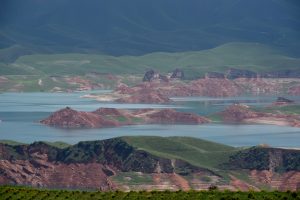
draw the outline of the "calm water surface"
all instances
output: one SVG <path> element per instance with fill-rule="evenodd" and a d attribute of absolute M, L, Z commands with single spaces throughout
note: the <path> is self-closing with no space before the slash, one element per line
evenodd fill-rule
<path fill-rule="evenodd" d="M 299 143 L 300 139 L 300 128 L 269 125 L 246 125 L 224 124 L 186 125 L 144 125 L 120 127 L 116 128 L 70 130 L 54 128 L 39 124 L 38 121 L 46 117 L 55 111 L 64 107 L 69 106 L 75 109 L 86 111 L 91 111 L 101 107 L 125 108 L 129 109 L 150 108 L 174 108 L 183 111 L 195 112 L 202 115 L 206 115 L 223 110 L 227 106 L 233 103 L 245 103 L 249 105 L 262 106 L 269 104 L 274 101 L 277 97 L 247 97 L 225 98 L 207 98 L 201 97 L 179 98 L 172 98 L 175 102 L 170 105 L 130 104 L 103 103 L 79 97 L 87 93 L 81 92 L 76 92 L 72 93 L 6 93 L 0 94 L 0 118 L 2 121 L 0 124 L 0 139 L 6 139 L 29 143 L 35 141 L 62 141 L 73 144 L 80 141 L 87 140 L 96 140 L 128 135 L 144 135 L 167 136 L 188 136 L 201 138 L 234 146 L 250 146 L 265 143 L 273 146 L 284 147 L 300 147 Z M 300 101 L 300 97 L 292 97 L 295 101 Z M 97 91 L 97 93 L 104 93 L 109 91 Z"/>

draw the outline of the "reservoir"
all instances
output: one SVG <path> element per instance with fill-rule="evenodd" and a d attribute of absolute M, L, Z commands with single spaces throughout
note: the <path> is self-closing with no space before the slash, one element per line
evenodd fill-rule
<path fill-rule="evenodd" d="M 173 108 L 182 111 L 193 112 L 202 115 L 207 115 L 224 110 L 225 108 L 233 103 L 243 103 L 254 106 L 265 106 L 275 101 L 277 97 L 242 97 L 220 98 L 193 97 L 179 98 L 173 98 L 174 103 L 166 105 L 140 104 L 125 104 L 106 102 L 98 102 L 92 99 L 82 98 L 80 97 L 91 92 L 75 92 L 71 93 L 0 93 L 0 140 L 12 140 L 26 143 L 30 143 L 36 141 L 61 141 L 72 144 L 82 141 L 91 140 L 99 140 L 123 136 L 151 135 L 152 136 L 182 136 L 195 137 L 225 144 L 235 146 L 252 146 L 260 144 L 267 144 L 276 147 L 289 147 L 300 148 L 299 144 L 300 138 L 300 128 L 272 125 L 242 124 L 244 125 L 215 123 L 199 125 L 138 125 L 113 128 L 93 129 L 62 129 L 50 127 L 39 124 L 39 120 L 45 118 L 54 112 L 67 106 L 82 111 L 92 111 L 102 107 L 130 109 L 153 108 Z M 288 97 L 299 102 L 300 97 Z M 99 93 L 105 93 L 110 91 L 93 91 Z"/>

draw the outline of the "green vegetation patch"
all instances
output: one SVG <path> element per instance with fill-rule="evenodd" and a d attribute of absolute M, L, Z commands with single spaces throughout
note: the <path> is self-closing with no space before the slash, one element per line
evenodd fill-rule
<path fill-rule="evenodd" d="M 175 53 L 156 52 L 140 56 L 118 56 L 82 54 L 62 54 L 40 55 L 29 55 L 18 58 L 14 63 L 7 65 L 3 65 L 1 74 L 11 75 L 20 74 L 61 75 L 83 75 L 89 72 L 109 73 L 121 75 L 126 74 L 143 74 L 147 69 L 152 68 L 160 71 L 164 73 L 174 70 L 176 68 L 180 68 L 184 70 L 187 79 L 192 79 L 201 76 L 210 71 L 221 72 L 233 67 L 239 69 L 250 69 L 257 72 L 280 70 L 284 65 L 286 69 L 298 69 L 300 64 L 300 59 L 286 56 L 275 50 L 270 47 L 261 44 L 253 43 L 229 43 L 207 50 Z"/>
<path fill-rule="evenodd" d="M 56 142 L 43 142 L 51 146 L 56 147 L 62 149 L 72 146 L 70 144 L 63 142 L 58 141 Z"/>
<path fill-rule="evenodd" d="M 277 106 L 272 106 L 260 108 L 252 108 L 254 109 L 261 112 L 274 113 L 292 114 L 294 114 L 299 115 L 300 113 L 300 105 L 298 104 L 293 105 L 295 104 L 291 105 Z"/>
<path fill-rule="evenodd" d="M 121 172 L 114 176 L 112 177 L 113 181 L 118 183 L 130 186 L 132 185 L 149 184 L 153 184 L 153 180 L 151 174 L 146 174 L 138 172 Z"/>
<path fill-rule="evenodd" d="M 194 138 L 184 137 L 167 137 L 169 138 L 161 137 L 144 136 L 140 137 L 139 136 L 135 137 L 123 137 L 123 139 L 131 145 L 139 149 L 147 151 L 157 156 L 167 158 L 180 159 L 192 164 L 196 166 L 212 169 L 218 168 L 219 164 L 226 162 L 229 158 L 229 156 L 237 152 L 238 149 L 229 146 L 203 140 Z"/>
<path fill-rule="evenodd" d="M 255 147 L 251 147 L 251 148 L 239 151 L 239 152 L 231 156 L 228 163 L 224 163 L 222 166 L 223 169 L 229 169 L 238 170 L 245 169 L 254 170 L 252 169 L 261 170 L 270 170 L 270 162 L 276 162 L 281 159 L 283 160 L 279 164 L 275 169 L 276 172 L 299 171 L 300 169 L 300 150 L 287 149 L 273 148 Z"/>
<path fill-rule="evenodd" d="M 12 146 L 23 145 L 26 143 L 23 143 L 11 140 L 0 140 L 0 143 L 3 144 L 11 145 Z"/>
<path fill-rule="evenodd" d="M 82 191 L 60 190 L 53 190 L 37 189 L 22 187 L 12 187 L 2 186 L 0 189 L 0 200 L 13 200 L 20 199 L 25 200 L 29 199 L 44 200 L 52 199 L 60 200 L 67 199 L 76 200 L 80 199 L 85 200 L 96 200 L 94 199 L 105 200 L 115 199 L 120 200 L 160 200 L 158 199 L 167 200 L 173 199 L 184 200 L 194 200 L 198 199 L 211 200 L 248 200 L 246 199 L 260 200 L 285 199 L 289 199 L 291 200 L 300 198 L 300 192 L 280 192 L 276 191 L 272 192 L 267 192 L 263 191 L 259 192 L 236 192 L 224 191 L 222 192 L 217 190 L 205 191 L 190 191 L 186 192 L 182 191 L 173 192 L 169 191 L 154 191 L 148 192 L 144 191 L 136 192 L 133 191 L 129 192 L 114 191 L 110 192 L 90 191 Z"/>

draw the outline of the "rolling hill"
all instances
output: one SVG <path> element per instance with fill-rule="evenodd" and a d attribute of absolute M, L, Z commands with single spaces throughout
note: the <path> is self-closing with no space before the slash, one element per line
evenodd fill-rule
<path fill-rule="evenodd" d="M 0 58 L 8 63 L 22 55 L 41 53 L 98 53 L 117 56 L 122 55 L 142 55 L 154 52 L 174 52 L 197 51 L 211 48 L 232 42 L 245 42 L 260 43 L 282 49 L 287 52 L 299 56 L 299 26 L 299 15 L 300 3 L 296 0 L 224 0 L 167 0 L 163 1 L 157 0 L 133 0 L 129 1 L 117 0 L 92 0 L 88 1 L 74 0 L 45 0 L 41 1 L 33 0 L 20 1 L 16 0 L 2 0 L 0 7 L 0 46 L 2 50 Z"/>
<path fill-rule="evenodd" d="M 231 190 L 257 190 L 263 188 L 282 190 L 297 190 L 299 186 L 299 170 L 300 155 L 299 150 L 264 147 L 236 148 L 199 139 L 184 137 L 161 137 L 138 136 L 115 138 L 98 141 L 90 141 L 80 142 L 74 145 L 69 145 L 62 143 L 55 143 L 35 142 L 31 144 L 20 144 L 10 141 L 0 141 L 0 185 L 17 185 L 50 188 L 86 189 L 115 190 L 156 190 L 172 190 L 207 189 L 213 186 Z M 270 181 L 266 182 L 265 175 Z"/>
<path fill-rule="evenodd" d="M 138 56 L 112 56 L 100 54 L 58 54 L 30 55 L 19 57 L 13 64 L 2 64 L 0 70 L 0 74 L 5 75 L 38 75 L 42 76 L 59 75 L 82 75 L 93 72 L 104 73 L 109 73 L 117 75 L 128 74 L 140 75 L 150 68 L 160 71 L 164 73 L 174 70 L 176 68 L 184 69 L 187 79 L 191 79 L 203 76 L 205 72 L 213 71 L 222 72 L 232 67 L 239 69 L 250 69 L 256 72 L 266 72 L 286 69 L 294 70 L 299 68 L 300 64 L 300 59 L 288 56 L 282 52 L 265 45 L 254 43 L 229 43 L 211 49 L 199 51 L 193 51 L 174 53 L 159 52 Z"/>

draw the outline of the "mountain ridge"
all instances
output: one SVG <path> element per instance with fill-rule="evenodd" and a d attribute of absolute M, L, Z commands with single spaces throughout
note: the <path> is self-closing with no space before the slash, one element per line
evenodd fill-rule
<path fill-rule="evenodd" d="M 19 144 L 0 144 L 0 184 L 21 185 L 27 185 L 35 187 L 48 187 L 64 188 L 112 190 L 140 190 L 147 189 L 170 190 L 207 189 L 214 185 L 223 189 L 236 190 L 258 190 L 264 186 L 282 191 L 299 189 L 299 173 L 300 151 L 296 150 L 266 147 L 236 148 L 199 139 L 184 137 L 148 137 L 136 136 L 134 137 L 122 137 L 96 141 L 87 141 L 68 146 L 56 147 L 57 143 L 51 144 L 43 142 L 36 142 L 29 145 Z M 208 161 L 214 159 L 214 163 Z M 197 154 L 201 154 L 200 158 Z"/>
<path fill-rule="evenodd" d="M 28 0 L 24 2 L 13 0 L 4 0 L 2 4 L 0 26 L 0 32 L 1 38 L 0 49 L 14 45 L 19 45 L 23 46 L 31 51 L 43 53 L 85 53 L 103 53 L 111 55 L 141 55 L 161 51 L 167 52 L 196 51 L 215 47 L 230 42 L 258 42 L 286 50 L 290 53 L 299 56 L 299 24 L 298 19 L 300 6 L 299 2 L 292 0 L 287 1 L 283 0 L 257 0 L 253 1 L 239 0 L 230 0 L 225 2 L 221 0 L 205 0 L 199 1 L 193 0 L 185 1 L 179 0 L 173 1 L 169 0 L 161 2 L 157 0 L 149 1 L 135 1 L 125 2 L 120 0 L 106 1 L 107 0 L 83 2 L 79 0 L 72 1 L 68 0 L 60 1 L 44 1 Z"/>

